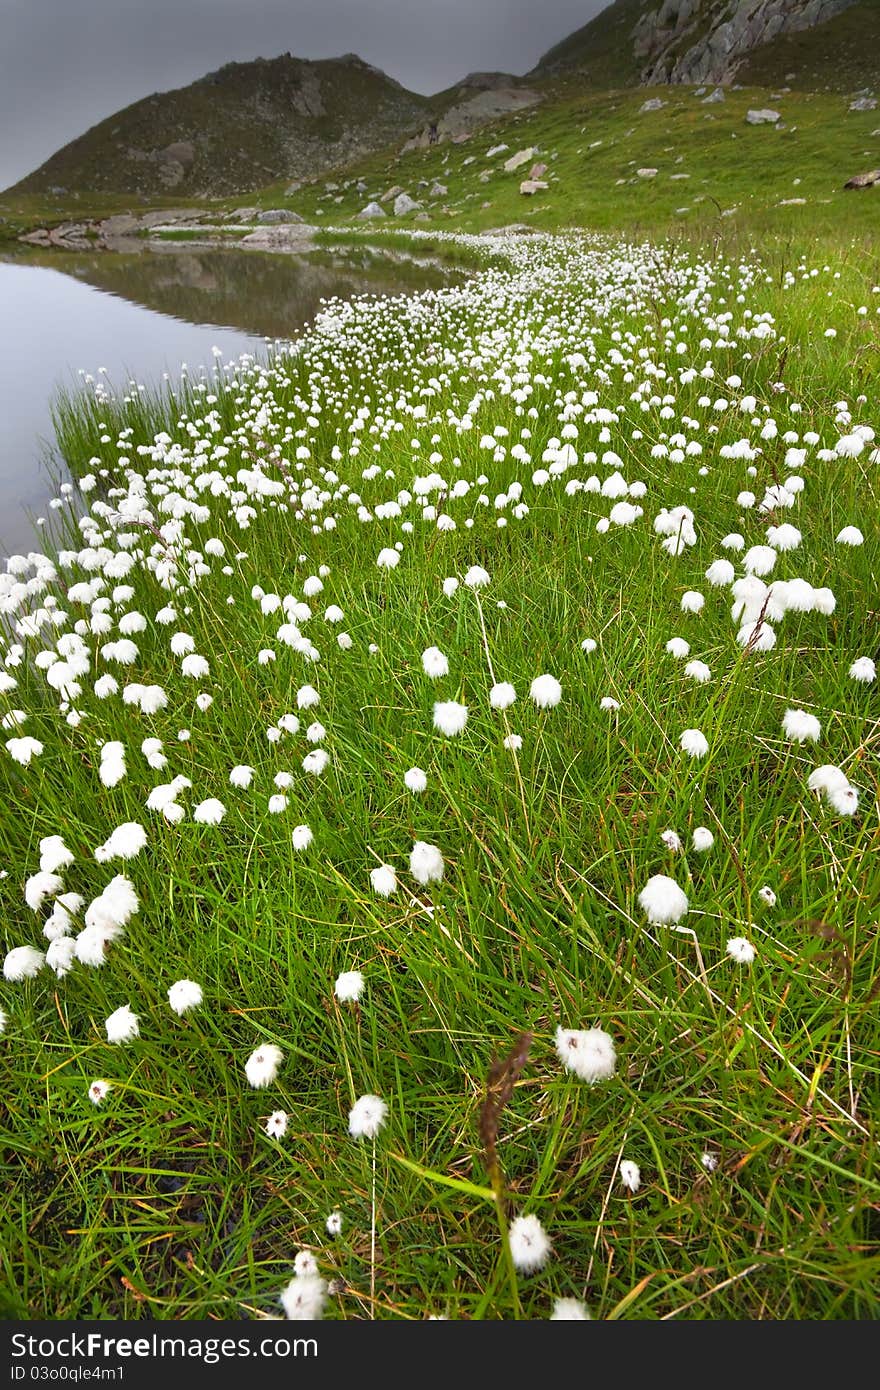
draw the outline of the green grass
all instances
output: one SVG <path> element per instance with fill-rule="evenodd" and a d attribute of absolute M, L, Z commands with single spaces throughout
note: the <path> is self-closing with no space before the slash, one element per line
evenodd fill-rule
<path fill-rule="evenodd" d="M 796 91 L 774 99 L 766 89 L 729 90 L 724 104 L 704 106 L 691 88 L 670 87 L 594 93 L 571 82 L 557 84 L 543 106 L 485 128 L 463 145 L 433 147 L 403 155 L 377 154 L 348 170 L 338 193 L 326 194 L 320 181 L 285 200 L 275 185 L 262 197 L 266 207 L 285 202 L 310 221 L 339 223 L 356 214 L 369 200 L 398 184 L 422 203 L 430 227 L 475 232 L 516 221 L 549 231 L 566 226 L 621 230 L 630 235 L 672 235 L 702 242 L 732 234 L 803 242 L 811 236 L 872 238 L 877 219 L 876 198 L 842 189 L 848 176 L 878 163 L 877 112 L 851 113 L 844 95 Z M 512 152 L 535 146 L 536 160 L 548 165 L 548 189 L 529 198 L 518 191 L 529 167 L 506 174 L 502 167 L 507 153 L 486 160 L 486 151 L 503 140 Z M 747 110 L 769 105 L 782 113 L 785 130 L 746 125 Z M 657 95 L 667 103 L 663 110 L 640 114 L 642 103 Z M 449 193 L 432 199 L 430 187 L 438 179 Z M 654 179 L 639 178 L 638 168 L 656 168 Z M 412 213 L 396 225 L 419 226 Z M 358 178 L 368 185 L 366 194 L 356 191 Z M 806 200 L 785 207 L 788 199 Z"/>
<path fill-rule="evenodd" d="M 60 832 L 77 857 L 64 882 L 90 899 L 116 871 L 130 874 L 142 904 L 104 966 L 2 986 L 7 1195 L 0 1258 L 6 1313 L 21 1317 L 230 1318 L 274 1314 L 298 1247 L 310 1246 L 337 1287 L 328 1317 L 546 1318 L 554 1296 L 585 1298 L 594 1318 L 876 1318 L 880 1192 L 876 1139 L 879 943 L 874 689 L 846 677 L 855 656 L 877 653 L 877 481 L 868 457 L 804 461 L 805 490 L 789 513 L 805 539 L 773 571 L 834 588 L 835 614 L 787 614 L 772 654 L 743 654 L 725 592 L 708 587 L 703 573 L 732 529 L 758 544 L 769 520 L 735 505 L 743 486 L 758 493 L 789 474 L 783 440 L 764 442 L 754 481 L 717 447 L 757 433 L 736 403 L 748 391 L 787 428 L 836 440 L 835 402 L 877 399 L 875 263 L 844 245 L 809 278 L 795 249 L 758 272 L 753 256 L 717 257 L 696 319 L 683 301 L 694 253 L 585 245 L 575 238 L 511 253 L 543 267 L 542 277 L 492 266 L 464 292 L 351 309 L 342 332 L 321 326 L 297 355 L 134 399 L 61 401 L 57 410 L 61 450 L 76 476 L 95 471 L 111 508 L 129 467 L 160 482 L 163 465 L 135 452 L 164 430 L 180 449 L 172 490 L 263 461 L 278 482 L 333 470 L 371 509 L 434 468 L 474 484 L 446 533 L 417 518 L 361 522 L 342 497 L 324 504 L 339 518 L 333 531 L 264 504 L 241 531 L 221 498 L 184 522 L 188 546 L 207 557 L 211 573 L 170 593 L 137 561 L 112 612 L 143 612 L 138 662 L 116 674 L 166 688 L 169 708 L 149 718 L 91 692 L 97 661 L 76 704 L 87 717 L 70 729 L 40 671 L 25 661 L 4 706 L 23 709 L 45 752 L 26 769 L 2 755 L 1 898 L 7 947 L 40 940 L 39 922 L 21 900 L 42 837 Z M 511 1285 L 482 1153 L 478 1121 L 490 1064 L 525 1030 L 533 1035 L 529 1058 L 499 1123 L 509 1213 L 535 1212 L 555 1244 L 547 1269 Z M 648 485 L 639 522 L 596 534 L 610 501 L 529 480 L 568 415 L 578 421 L 578 450 L 617 449 L 625 477 Z M 619 1052 L 616 1077 L 592 1088 L 561 1070 L 553 1047 L 556 1026 L 609 1030 Z M 322 653 L 315 666 L 275 638 L 281 615 L 262 614 L 251 587 L 297 596 L 323 563 L 330 567 L 304 630 Z M 304 681 L 319 687 L 321 719 L 333 761 L 321 780 L 300 772 L 304 734 L 266 741 Z M 180 773 L 194 783 L 185 805 L 218 795 L 228 808 L 221 826 L 171 825 L 143 806 L 149 788 Z M 697 940 L 650 926 L 637 904 L 639 889 L 658 871 L 686 886 Z M 809 770 L 824 761 L 844 763 L 862 798 L 858 816 L 838 819 L 805 788 Z M 772 313 L 777 336 L 700 349 L 707 315 Z M 650 526 L 661 505 L 693 507 L 698 543 L 670 560 Z M 95 865 L 91 853 L 119 822 L 142 821 L 149 846 L 131 864 Z M 389 1120 L 373 1150 L 347 1136 L 348 1107 L 365 1091 L 389 1103 Z M 244 1060 L 264 1040 L 284 1048 L 284 1066 L 267 1092 L 246 1086 Z M 406 866 L 415 839 L 442 847 L 444 882 L 419 888 Z M 819 747 L 784 741 L 780 720 L 790 704 L 817 712 L 823 725 Z M 653 458 L 651 447 L 690 416 L 702 459 Z M 167 643 L 178 628 L 191 633 L 211 675 L 187 682 Z M 102 1021 L 124 1002 L 141 1016 L 141 1038 L 121 1048 L 107 1044 Z M 692 684 L 663 646 L 676 633 L 713 669 L 709 685 Z M 183 975 L 203 985 L 205 1004 L 182 1020 L 171 1015 L 164 992 Z M 114 789 L 99 784 L 97 745 L 124 741 L 129 773 Z M 465 701 L 470 720 L 456 740 L 431 730 L 434 700 Z M 519 477 L 530 512 L 499 530 L 492 499 Z M 593 387 L 620 418 L 609 431 L 565 408 Z M 561 706 L 540 712 L 527 697 L 531 678 L 547 670 L 563 681 Z M 697 824 L 714 830 L 712 851 L 672 855 L 659 839 L 672 826 L 686 843 Z M 491 572 L 489 588 L 443 596 L 440 582 L 478 562 Z M 66 592 L 89 572 L 76 565 L 46 582 L 73 620 L 89 613 Z M 644 362 L 701 368 L 712 358 L 715 381 L 648 378 Z M 497 426 L 510 447 L 527 422 L 529 464 L 478 447 Z M 367 980 L 359 1006 L 334 1000 L 335 974 L 358 967 Z M 395 865 L 402 887 L 387 902 L 370 891 L 369 870 L 381 861 Z M 616 299 L 613 279 L 629 256 L 645 265 L 645 283 Z M 286 814 L 265 813 L 277 769 L 295 774 Z M 505 716 L 488 708 L 492 679 L 513 681 L 520 698 Z M 711 753 L 694 764 L 677 747 L 684 727 L 704 730 Z M 433 643 L 449 656 L 450 676 L 427 681 L 419 657 Z M 163 739 L 168 769 L 150 772 L 138 748 L 147 734 Z M 615 1175 L 621 1156 L 640 1163 L 643 1186 L 630 1196 Z M 749 969 L 724 953 L 730 936 L 748 936 L 758 951 Z M 321 614 L 338 603 L 353 647 L 343 652 Z M 254 792 L 230 788 L 228 770 L 241 761 L 257 768 Z M 276 1108 L 290 1114 L 287 1137 L 270 1141 L 262 1124 Z M 350 429 L 362 406 L 404 428 Z M 413 797 L 402 781 L 412 764 L 428 771 L 428 791 Z M 834 540 L 843 525 L 860 524 L 867 544 L 850 550 Z M 83 542 L 64 510 L 55 535 L 61 550 Z M 593 347 L 608 379 L 564 359 Z M 685 589 L 706 593 L 702 616 L 679 612 Z M 377 551 L 402 541 L 399 568 L 377 569 Z M 86 1098 L 93 1077 L 114 1083 L 101 1108 Z M 304 821 L 316 843 L 296 854 L 289 833 Z M 343 1235 L 327 1237 L 323 1221 L 339 1207 Z M 501 743 L 508 728 L 524 737 L 516 759 Z M 155 534 L 129 525 L 135 556 Z M 154 617 L 170 601 L 179 615 L 170 628 Z"/>

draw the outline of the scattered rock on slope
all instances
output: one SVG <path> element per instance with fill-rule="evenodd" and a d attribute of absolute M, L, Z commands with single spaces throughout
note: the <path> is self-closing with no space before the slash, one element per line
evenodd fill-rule
<path fill-rule="evenodd" d="M 844 184 L 844 188 L 848 190 L 861 189 L 871 187 L 880 182 L 880 169 L 876 169 L 871 171 L 854 175 Z"/>

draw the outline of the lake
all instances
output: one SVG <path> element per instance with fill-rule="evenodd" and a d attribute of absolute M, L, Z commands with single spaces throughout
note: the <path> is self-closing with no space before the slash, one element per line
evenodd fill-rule
<path fill-rule="evenodd" d="M 42 515 L 55 490 L 52 474 L 68 476 L 53 452 L 55 442 L 50 407 L 57 390 L 84 385 L 84 375 L 124 388 L 132 379 L 147 386 L 160 382 L 164 372 L 176 377 L 185 362 L 191 376 L 215 364 L 215 347 L 226 361 L 245 352 L 263 354 L 271 343 L 296 336 L 314 317 L 326 297 L 364 294 L 398 294 L 450 282 L 450 275 L 434 264 L 419 263 L 365 247 L 295 256 L 171 246 L 134 252 L 41 252 L 6 255 L 0 267 L 0 555 L 40 548 L 33 520 Z"/>

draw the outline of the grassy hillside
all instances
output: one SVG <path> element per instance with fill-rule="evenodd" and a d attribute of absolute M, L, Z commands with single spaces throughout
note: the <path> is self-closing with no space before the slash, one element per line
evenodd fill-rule
<path fill-rule="evenodd" d="M 276 59 L 231 64 L 179 90 L 152 95 L 109 117 L 61 149 L 15 187 L 14 193 L 45 193 L 54 189 L 166 196 L 171 193 L 180 199 L 254 189 L 274 178 L 303 177 L 344 162 L 368 149 L 384 146 L 420 125 L 429 103 L 355 57 L 309 63 L 284 54 Z"/>
<path fill-rule="evenodd" d="M 880 165 L 879 113 L 849 111 L 847 95 L 794 92 L 781 96 L 759 89 L 730 90 L 724 103 L 705 105 L 692 89 L 677 87 L 585 95 L 570 84 L 541 108 L 486 128 L 464 145 L 429 149 L 401 156 L 385 151 L 358 163 L 331 193 L 320 182 L 303 189 L 287 201 L 309 221 L 345 223 L 370 199 L 398 185 L 423 202 L 427 226 L 474 231 L 519 220 L 533 227 L 586 226 L 708 237 L 739 231 L 751 237 L 766 232 L 870 236 L 880 214 L 880 190 L 844 193 L 842 185 L 852 173 Z M 548 189 L 528 198 L 518 191 L 530 165 L 506 174 L 502 164 L 517 149 L 535 148 L 535 161 L 547 164 Z M 748 126 L 746 111 L 769 104 L 783 116 L 782 128 Z M 369 224 L 372 229 L 418 223 L 414 215 Z M 645 100 L 657 96 L 666 103 L 660 111 L 641 112 Z M 273 206 L 283 192 L 276 184 L 260 196 Z M 509 149 L 488 159 L 487 151 L 501 142 Z M 657 169 L 654 177 L 639 177 L 638 169 Z M 449 192 L 430 196 L 436 181 Z M 367 193 L 357 192 L 357 180 L 367 185 Z"/>

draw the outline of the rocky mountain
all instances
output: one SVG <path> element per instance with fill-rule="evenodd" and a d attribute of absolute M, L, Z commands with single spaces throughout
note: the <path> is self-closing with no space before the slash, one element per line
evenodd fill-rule
<path fill-rule="evenodd" d="M 472 72 L 448 90 L 430 98 L 413 93 L 352 53 L 324 62 L 299 59 L 290 55 L 230 64 L 177 91 L 154 94 L 113 115 L 68 144 L 10 191 L 17 194 L 116 194 L 151 199 L 168 196 L 188 202 L 195 198 L 243 194 L 272 183 L 309 179 L 392 145 L 408 149 L 467 140 L 477 128 L 551 99 L 560 79 L 598 90 L 667 83 L 789 85 L 848 91 L 880 85 L 880 0 L 614 0 L 597 17 L 547 52 L 533 71 L 522 78 L 503 72 Z"/>
<path fill-rule="evenodd" d="M 15 192 L 30 193 L 80 191 L 133 193 L 145 196 L 217 196 L 248 191 L 280 178 L 299 179 L 345 163 L 421 129 L 432 107 L 429 99 L 408 91 L 381 71 L 351 54 L 333 60 L 307 61 L 286 54 L 273 59 L 230 64 L 179 90 L 152 95 L 114 114 L 56 152 L 42 166 L 16 185 Z"/>
<path fill-rule="evenodd" d="M 686 83 L 725 84 L 746 78 L 754 62 L 762 72 L 773 71 L 775 55 L 780 55 L 773 81 L 786 79 L 784 52 L 790 62 L 800 53 L 809 65 L 812 80 L 845 89 L 850 82 L 850 68 L 840 69 L 838 37 L 847 41 L 863 27 L 864 47 L 877 73 L 880 66 L 872 41 L 877 29 L 877 0 L 661 0 L 616 0 L 605 11 L 543 56 L 530 78 L 577 71 L 592 81 L 606 81 L 607 85 Z M 865 75 L 855 54 L 857 76 Z M 807 43 L 794 42 L 800 36 L 807 36 Z"/>
<path fill-rule="evenodd" d="M 778 38 L 822 25 L 853 5 L 856 0 L 676 0 L 664 0 L 658 10 L 648 9 L 633 31 L 635 57 L 642 65 L 642 82 L 651 85 L 663 83 L 725 83 L 735 79 L 739 66 L 754 50 Z"/>

